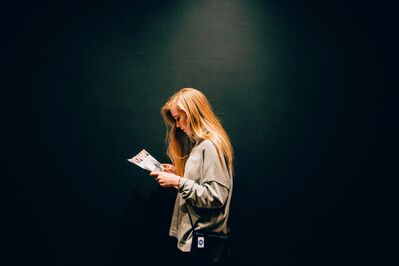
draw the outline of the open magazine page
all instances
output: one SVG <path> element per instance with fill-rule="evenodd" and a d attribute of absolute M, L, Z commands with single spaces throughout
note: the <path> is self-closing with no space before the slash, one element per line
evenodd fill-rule
<path fill-rule="evenodd" d="M 153 157 L 144 149 L 143 150 L 133 157 L 127 160 L 133 163 L 146 170 L 151 171 L 160 170 L 160 171 L 164 170 L 164 167 Z"/>

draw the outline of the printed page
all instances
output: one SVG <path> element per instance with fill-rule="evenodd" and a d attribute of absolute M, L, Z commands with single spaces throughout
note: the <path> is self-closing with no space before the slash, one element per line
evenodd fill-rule
<path fill-rule="evenodd" d="M 160 170 L 160 171 L 164 170 L 164 167 L 153 157 L 144 149 L 141 151 L 136 155 L 128 160 L 129 161 L 135 164 L 144 169 L 149 171 Z"/>

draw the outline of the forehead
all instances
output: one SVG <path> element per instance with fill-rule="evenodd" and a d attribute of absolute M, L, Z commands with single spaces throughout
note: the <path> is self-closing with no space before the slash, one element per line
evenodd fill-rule
<path fill-rule="evenodd" d="M 179 109 L 176 103 L 174 103 L 171 108 L 170 110 L 173 117 L 177 115 L 180 115 L 182 111 Z"/>

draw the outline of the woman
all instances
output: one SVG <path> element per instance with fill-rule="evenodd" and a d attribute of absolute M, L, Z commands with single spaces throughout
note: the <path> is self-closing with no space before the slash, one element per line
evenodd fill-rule
<path fill-rule="evenodd" d="M 150 173 L 162 187 L 173 187 L 178 190 L 170 228 L 169 235 L 177 238 L 177 246 L 186 265 L 192 265 L 196 264 L 205 265 L 196 258 L 193 262 L 190 252 L 193 237 L 192 224 L 195 230 L 205 230 L 211 232 L 228 234 L 228 221 L 233 184 L 233 149 L 229 137 L 214 113 L 206 97 L 198 90 L 191 88 L 183 88 L 172 96 L 160 110 L 167 128 L 166 141 L 168 145 L 167 153 L 173 164 L 162 164 L 166 171 L 154 171 Z"/>

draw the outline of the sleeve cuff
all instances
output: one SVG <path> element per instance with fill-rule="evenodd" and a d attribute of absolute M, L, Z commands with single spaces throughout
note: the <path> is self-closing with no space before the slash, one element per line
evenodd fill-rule
<path fill-rule="evenodd" d="M 188 180 L 187 178 L 183 177 L 181 177 L 180 180 L 178 188 L 178 190 L 180 193 L 184 191 L 183 190 L 185 184 Z"/>

